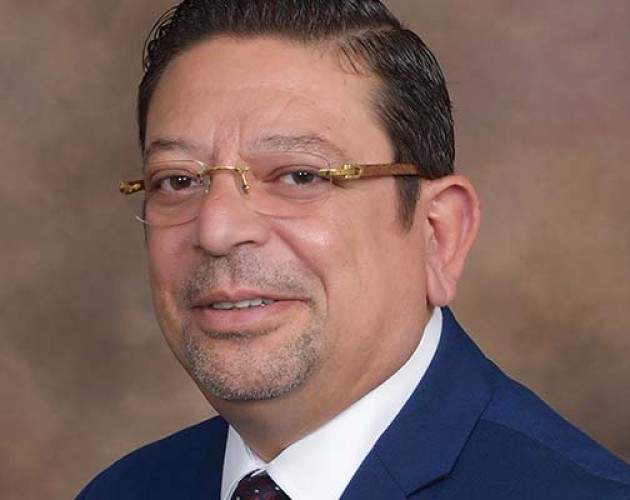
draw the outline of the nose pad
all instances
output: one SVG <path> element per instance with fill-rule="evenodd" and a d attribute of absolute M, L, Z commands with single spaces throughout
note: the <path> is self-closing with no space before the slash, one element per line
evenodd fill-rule
<path fill-rule="evenodd" d="M 215 182 L 215 178 L 220 174 L 224 172 L 230 174 L 234 177 L 234 181 L 238 191 L 245 195 L 250 195 L 251 187 L 247 178 L 248 167 L 236 166 L 214 166 L 210 167 L 207 167 L 198 174 L 205 181 L 205 194 L 208 195 L 212 192 L 212 186 Z"/>

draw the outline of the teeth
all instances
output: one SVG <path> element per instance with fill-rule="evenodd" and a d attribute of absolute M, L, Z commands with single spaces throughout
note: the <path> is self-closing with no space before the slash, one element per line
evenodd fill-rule
<path fill-rule="evenodd" d="M 256 298 L 254 299 L 244 300 L 236 302 L 218 302 L 211 304 L 211 308 L 217 310 L 222 310 L 245 309 L 253 307 L 263 307 L 267 305 L 272 304 L 274 301 L 270 299 Z"/>

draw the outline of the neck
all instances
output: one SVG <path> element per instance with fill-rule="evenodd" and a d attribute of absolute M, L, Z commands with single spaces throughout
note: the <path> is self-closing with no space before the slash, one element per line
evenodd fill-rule
<path fill-rule="evenodd" d="M 273 399 L 254 401 L 230 401 L 210 399 L 211 404 L 236 430 L 248 446 L 261 458 L 267 462 L 271 461 L 285 449 L 326 423 L 369 391 L 355 392 L 349 400 L 347 392 L 344 398 L 333 399 L 321 393 L 312 395 L 309 387 L 303 387 L 287 395 Z"/>
<path fill-rule="evenodd" d="M 327 374 L 336 372 L 329 369 L 320 369 L 302 386 L 281 397 L 264 400 L 250 401 L 229 401 L 208 397 L 209 402 L 230 424 L 239 434 L 247 445 L 262 459 L 267 462 L 271 461 L 287 448 L 326 423 L 360 399 L 396 372 L 406 361 L 414 350 L 410 351 L 388 367 L 382 366 L 375 366 L 356 374 L 352 385 L 346 380 L 333 380 Z"/>

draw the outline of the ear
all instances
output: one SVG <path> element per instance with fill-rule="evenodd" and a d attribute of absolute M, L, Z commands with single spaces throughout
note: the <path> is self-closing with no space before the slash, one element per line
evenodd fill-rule
<path fill-rule="evenodd" d="M 471 183 L 464 177 L 457 175 L 452 175 L 422 183 L 419 205 L 421 208 L 425 226 L 426 284 L 427 301 L 431 305 L 443 306 L 451 302 L 455 295 L 459 278 L 463 270 L 465 260 L 478 232 L 480 220 L 480 210 L 478 197 Z"/>

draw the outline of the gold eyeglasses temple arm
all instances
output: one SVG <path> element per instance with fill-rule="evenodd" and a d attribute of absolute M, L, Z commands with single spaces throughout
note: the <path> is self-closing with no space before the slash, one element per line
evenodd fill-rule
<path fill-rule="evenodd" d="M 120 193 L 126 195 L 130 195 L 145 189 L 145 185 L 143 180 L 134 180 L 130 181 L 121 181 L 119 185 L 119 189 Z"/>
<path fill-rule="evenodd" d="M 346 164 L 339 168 L 327 169 L 320 169 L 319 173 L 321 176 L 347 180 L 353 180 L 368 177 L 373 177 L 405 175 L 413 175 L 418 176 L 422 175 L 419 168 L 411 164 L 402 164 L 369 164 L 364 165 L 356 164 Z"/>

